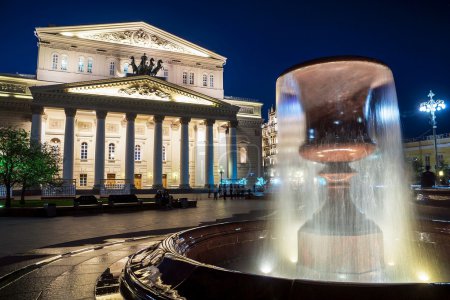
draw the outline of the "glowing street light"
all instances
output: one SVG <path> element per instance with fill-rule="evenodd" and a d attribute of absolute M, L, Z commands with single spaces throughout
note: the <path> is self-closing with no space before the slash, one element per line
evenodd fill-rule
<path fill-rule="evenodd" d="M 435 112 L 438 111 L 445 109 L 446 106 L 443 100 L 434 100 L 432 97 L 436 95 L 430 90 L 428 96 L 430 100 L 426 102 L 421 102 L 419 110 L 422 112 L 426 112 L 430 114 L 430 122 L 432 126 L 433 130 L 434 143 L 435 151 L 435 169 L 437 172 L 438 166 L 438 152 L 437 148 L 436 131 L 437 125 Z"/>

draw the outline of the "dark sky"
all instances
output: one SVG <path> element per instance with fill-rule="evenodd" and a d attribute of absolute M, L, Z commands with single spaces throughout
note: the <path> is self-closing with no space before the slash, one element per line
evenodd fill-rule
<path fill-rule="evenodd" d="M 33 34 L 34 28 L 54 24 L 59 26 L 138 21 L 144 21 L 229 58 L 225 67 L 225 94 L 258 99 L 265 103 L 263 114 L 266 118 L 267 109 L 275 102 L 275 82 L 279 74 L 288 67 L 303 61 L 324 56 L 345 55 L 356 55 L 372 57 L 385 62 L 393 71 L 395 77 L 404 137 L 416 137 L 431 129 L 426 114 L 417 112 L 419 103 L 425 100 L 430 89 L 441 99 L 447 100 L 449 108 L 438 115 L 438 133 L 450 132 L 450 1 L 437 0 L 419 1 L 394 0 L 352 1 L 293 0 L 263 1 L 202 1 L 173 0 L 157 1 L 35 1 L 31 3 L 20 1 L 0 1 L 0 8 L 0 54 L 2 58 L 0 73 L 24 73 L 35 74 L 37 53 L 36 40 Z"/>

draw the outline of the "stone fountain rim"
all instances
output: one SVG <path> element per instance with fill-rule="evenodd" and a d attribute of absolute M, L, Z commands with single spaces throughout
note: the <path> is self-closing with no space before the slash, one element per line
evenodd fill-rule
<path fill-rule="evenodd" d="M 279 78 L 293 71 L 307 67 L 315 65 L 330 63 L 343 62 L 363 62 L 370 63 L 382 66 L 390 70 L 387 64 L 382 61 L 378 59 L 363 56 L 351 55 L 342 55 L 338 56 L 329 56 L 318 58 L 313 59 L 298 63 L 284 70 L 277 78 Z"/>

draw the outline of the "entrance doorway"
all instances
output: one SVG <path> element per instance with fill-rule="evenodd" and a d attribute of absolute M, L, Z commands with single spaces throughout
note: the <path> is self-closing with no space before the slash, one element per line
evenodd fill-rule
<path fill-rule="evenodd" d="M 134 174 L 134 184 L 136 189 L 141 189 L 142 187 L 142 174 Z"/>
<path fill-rule="evenodd" d="M 167 188 L 167 174 L 162 174 L 162 179 L 163 187 L 166 188 Z"/>
<path fill-rule="evenodd" d="M 108 173 L 107 175 L 107 179 L 106 183 L 107 185 L 111 185 L 115 184 L 115 182 L 116 174 L 112 173 Z"/>

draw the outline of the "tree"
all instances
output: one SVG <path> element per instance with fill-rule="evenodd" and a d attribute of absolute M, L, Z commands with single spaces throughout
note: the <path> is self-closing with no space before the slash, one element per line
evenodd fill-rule
<path fill-rule="evenodd" d="M 28 188 L 44 184 L 52 183 L 59 171 L 59 154 L 51 147 L 46 144 L 42 144 L 35 142 L 31 142 L 22 161 L 20 166 L 17 170 L 18 174 L 18 182 L 22 184 L 21 195 L 21 203 L 24 204 L 25 193 Z"/>
<path fill-rule="evenodd" d="M 0 128 L 0 179 L 6 188 L 6 198 L 5 207 L 11 207 L 11 196 L 10 198 L 11 189 L 17 184 L 22 184 L 21 203 L 24 203 L 24 198 L 26 189 L 41 184 L 52 183 L 59 170 L 59 154 L 46 144 L 42 144 L 38 142 L 30 142 L 28 134 L 25 130 L 21 129 L 5 128 Z"/>
<path fill-rule="evenodd" d="M 22 129 L 14 129 L 9 127 L 7 128 L 0 128 L 0 181 L 5 185 L 6 191 L 6 196 L 5 207 L 11 207 L 11 190 L 14 185 L 18 183 L 19 177 L 18 169 L 23 163 L 24 158 L 26 155 L 30 144 L 27 132 Z"/>

